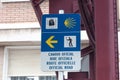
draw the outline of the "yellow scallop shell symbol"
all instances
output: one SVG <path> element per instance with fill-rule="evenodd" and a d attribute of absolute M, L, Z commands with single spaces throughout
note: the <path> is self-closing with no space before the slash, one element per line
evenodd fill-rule
<path fill-rule="evenodd" d="M 68 18 L 64 21 L 64 25 L 68 28 L 74 28 L 72 27 L 76 26 L 76 22 L 74 18 Z"/>

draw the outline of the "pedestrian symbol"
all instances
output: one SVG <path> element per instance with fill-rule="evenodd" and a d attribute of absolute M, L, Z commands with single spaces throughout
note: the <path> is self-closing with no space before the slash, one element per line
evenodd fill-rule
<path fill-rule="evenodd" d="M 64 36 L 64 47 L 70 48 L 74 47 L 72 48 L 76 47 L 76 36 Z"/>
<path fill-rule="evenodd" d="M 73 47 L 72 39 L 73 38 L 69 37 L 65 39 L 68 41 L 69 41 L 69 47 Z"/>

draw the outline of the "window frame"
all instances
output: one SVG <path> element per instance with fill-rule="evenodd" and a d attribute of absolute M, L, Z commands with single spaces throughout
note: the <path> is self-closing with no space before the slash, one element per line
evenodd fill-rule
<path fill-rule="evenodd" d="M 3 71 L 2 80 L 11 80 L 11 77 L 15 77 L 13 76 L 9 76 L 8 73 L 8 67 L 9 67 L 8 63 L 8 59 L 10 52 L 8 52 L 12 49 L 27 49 L 31 50 L 32 49 L 38 49 L 38 50 L 42 47 L 38 46 L 6 46 L 4 49 L 4 58 L 3 67 Z M 38 78 L 40 77 L 38 76 L 34 76 L 33 75 L 34 79 L 35 80 L 40 80 Z M 56 76 L 54 75 L 47 75 L 49 76 Z M 42 75 L 45 76 L 46 76 L 46 75 Z M 28 75 L 27 77 L 29 77 Z"/>
<path fill-rule="evenodd" d="M 8 79 L 11 80 L 21 80 L 20 78 L 24 78 L 22 80 L 41 80 L 40 78 L 44 78 L 42 79 L 43 80 L 43 79 L 46 80 L 54 80 L 58 79 L 54 76 L 31 76 L 33 77 L 25 76 L 12 76 Z M 48 77 L 49 77 L 49 78 L 48 79 Z M 18 79 L 15 79 L 16 78 Z"/>

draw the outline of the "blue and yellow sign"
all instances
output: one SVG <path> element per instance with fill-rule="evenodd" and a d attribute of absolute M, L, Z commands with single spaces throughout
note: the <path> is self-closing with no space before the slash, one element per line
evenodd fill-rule
<path fill-rule="evenodd" d="M 80 44 L 81 41 L 80 36 L 80 26 L 81 22 L 80 19 L 81 19 L 79 14 L 46 14 L 42 16 L 42 32 L 41 49 L 41 54 L 42 68 L 43 71 L 73 71 L 80 70 Z"/>
<path fill-rule="evenodd" d="M 80 20 L 80 15 L 78 14 L 51 14 L 49 15 L 43 15 L 42 20 L 42 44 L 41 51 L 71 51 L 69 50 L 76 51 L 74 50 L 80 51 L 80 23 L 81 25 Z M 72 40 L 72 42 L 70 43 L 74 42 L 73 45 L 75 46 L 71 47 L 72 46 L 65 47 L 65 43 L 64 45 L 65 41 L 67 46 L 67 41 L 69 46 L 69 40 L 73 39 Z M 71 39 L 70 38 L 70 36 L 72 36 Z M 66 38 L 69 37 L 69 39 Z"/>

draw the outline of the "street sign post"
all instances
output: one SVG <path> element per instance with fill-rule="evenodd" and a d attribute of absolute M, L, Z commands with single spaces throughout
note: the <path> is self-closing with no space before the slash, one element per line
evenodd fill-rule
<path fill-rule="evenodd" d="M 41 69 L 44 71 L 79 71 L 81 68 L 81 59 L 80 42 L 80 15 L 78 14 L 47 14 L 42 16 L 42 33 L 41 50 Z"/>

